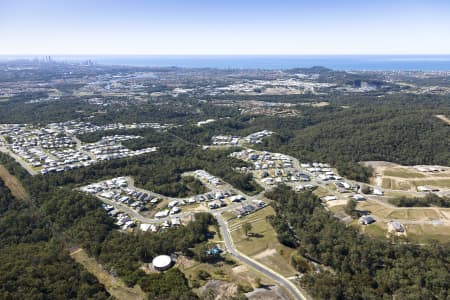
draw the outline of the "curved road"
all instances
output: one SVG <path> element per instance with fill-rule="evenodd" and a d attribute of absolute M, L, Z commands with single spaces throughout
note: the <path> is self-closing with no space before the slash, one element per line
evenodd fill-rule
<path fill-rule="evenodd" d="M 261 273 L 278 283 L 282 286 L 286 288 L 295 299 L 299 300 L 308 299 L 291 281 L 269 268 L 265 266 L 245 255 L 240 252 L 235 248 L 232 240 L 226 223 L 223 218 L 219 213 L 215 213 L 214 215 L 218 221 L 224 241 L 228 251 L 236 258 L 246 264 L 252 267 Z"/>
<path fill-rule="evenodd" d="M 180 218 L 200 212 L 221 213 L 225 211 L 231 211 L 245 204 L 251 204 L 253 200 L 261 196 L 264 192 L 264 191 L 253 196 L 250 196 L 240 191 L 238 191 L 229 184 L 223 181 L 224 184 L 220 186 L 220 189 L 216 187 L 212 186 L 200 179 L 205 185 L 209 187 L 212 192 L 227 190 L 233 190 L 235 193 L 244 195 L 246 199 L 244 201 L 231 203 L 226 206 L 214 210 L 207 208 L 208 209 L 191 210 L 167 216 L 162 218 L 146 217 L 142 215 L 134 209 L 126 205 L 101 196 L 99 192 L 93 195 L 107 204 L 112 206 L 120 211 L 124 212 L 136 220 L 143 223 L 160 223 L 175 217 L 180 217 Z M 128 187 L 151 195 L 155 197 L 167 199 L 171 201 L 176 200 L 180 201 L 182 200 L 186 200 L 186 197 L 182 198 L 170 197 L 140 188 L 136 187 L 132 176 L 127 176 Z"/>

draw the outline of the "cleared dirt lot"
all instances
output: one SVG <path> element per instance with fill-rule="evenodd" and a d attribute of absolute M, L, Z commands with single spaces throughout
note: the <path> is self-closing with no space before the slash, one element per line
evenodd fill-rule
<path fill-rule="evenodd" d="M 178 257 L 176 266 L 183 272 L 188 279 L 191 285 L 195 282 L 202 285 L 207 284 L 208 281 L 237 282 L 240 286 L 256 288 L 257 284 L 256 280 L 259 278 L 262 284 L 272 285 L 274 283 L 259 273 L 245 265 L 241 265 L 233 262 L 233 258 L 228 254 L 225 256 L 226 260 L 215 263 L 202 263 L 186 257 Z M 203 280 L 199 278 L 199 272 L 204 271 L 209 274 L 208 280 Z M 201 295 L 201 288 L 194 288 L 194 292 Z M 226 296 L 232 296 L 231 294 Z"/>

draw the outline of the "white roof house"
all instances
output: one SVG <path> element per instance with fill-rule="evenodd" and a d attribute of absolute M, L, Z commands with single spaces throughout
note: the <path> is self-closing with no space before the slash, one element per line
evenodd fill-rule
<path fill-rule="evenodd" d="M 417 190 L 420 192 L 438 192 L 439 190 L 439 189 L 429 186 L 417 186 Z"/>
<path fill-rule="evenodd" d="M 241 195 L 237 195 L 229 197 L 230 201 L 234 202 L 238 202 L 242 200 L 245 200 L 245 197 Z"/>
<path fill-rule="evenodd" d="M 374 188 L 372 193 L 375 195 L 384 195 L 384 193 L 382 189 L 378 187 L 376 187 Z"/>
<path fill-rule="evenodd" d="M 359 223 L 363 225 L 368 225 L 376 221 L 375 220 L 373 217 L 366 215 L 367 216 L 363 216 L 359 219 Z"/>
<path fill-rule="evenodd" d="M 148 224 L 142 223 L 140 226 L 140 230 L 144 232 L 146 232 L 150 229 L 151 225 L 152 224 Z"/>
<path fill-rule="evenodd" d="M 325 202 L 337 200 L 336 196 L 330 195 L 328 196 L 326 196 L 321 199 L 325 201 Z"/>
<path fill-rule="evenodd" d="M 156 213 L 155 216 L 157 218 L 163 218 L 168 216 L 170 211 L 166 209 L 166 210 L 161 211 Z"/>
<path fill-rule="evenodd" d="M 181 210 L 179 207 L 175 206 L 170 210 L 170 214 L 172 215 L 173 214 L 179 213 Z"/>
<path fill-rule="evenodd" d="M 171 201 L 168 205 L 169 208 L 172 208 L 176 206 L 179 202 L 178 200 L 175 200 Z"/>
<path fill-rule="evenodd" d="M 356 201 L 360 201 L 365 200 L 365 197 L 364 196 L 359 194 L 355 194 L 353 197 Z"/>

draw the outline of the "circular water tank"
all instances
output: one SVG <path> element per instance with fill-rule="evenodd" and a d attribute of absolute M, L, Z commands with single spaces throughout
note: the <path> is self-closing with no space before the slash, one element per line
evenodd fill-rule
<path fill-rule="evenodd" d="M 171 267 L 172 263 L 172 260 L 170 256 L 166 255 L 160 255 L 156 257 L 155 257 L 152 262 L 153 267 L 157 270 L 163 271 Z"/>

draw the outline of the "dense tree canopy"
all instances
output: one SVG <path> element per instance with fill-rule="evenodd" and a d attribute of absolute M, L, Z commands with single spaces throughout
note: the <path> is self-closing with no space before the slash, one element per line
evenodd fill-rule
<path fill-rule="evenodd" d="M 0 254 L 2 261 L 0 281 L 0 297 L 7 299 L 31 298 L 36 299 L 102 299 L 109 298 L 108 294 L 95 278 L 84 270 L 70 258 L 67 248 L 75 245 L 83 247 L 108 270 L 113 270 L 131 286 L 137 283 L 142 285 L 143 290 L 149 293 L 149 299 L 154 299 L 155 293 L 159 293 L 159 299 L 194 299 L 197 297 L 191 291 L 183 274 L 175 270 L 152 277 L 140 270 L 140 266 L 151 261 L 156 255 L 178 253 L 194 256 L 192 250 L 198 244 L 205 243 L 209 236 L 208 227 L 217 221 L 208 213 L 195 214 L 195 220 L 186 226 L 169 229 L 160 234 L 150 233 L 132 235 L 118 232 L 112 220 L 101 207 L 101 202 L 94 197 L 77 192 L 68 187 L 55 186 L 55 181 L 40 176 L 31 177 L 23 171 L 16 174 L 29 187 L 30 199 L 25 201 L 17 201 L 0 180 L 0 238 L 2 242 Z M 19 166 L 5 155 L 0 155 L 0 160 L 14 175 L 14 170 L 20 170 Z M 178 289 L 167 289 L 171 285 L 176 285 Z"/>
<path fill-rule="evenodd" d="M 97 279 L 83 269 L 70 258 L 68 252 L 53 231 L 55 227 L 51 224 L 49 212 L 44 209 L 36 209 L 29 203 L 22 203 L 13 197 L 0 179 L 0 238 L 2 242 L 0 248 L 0 298 L 5 299 L 106 299 L 110 298 L 102 285 L 98 283 Z"/>
<path fill-rule="evenodd" d="M 346 226 L 337 219 L 330 213 L 324 210 L 319 199 L 309 192 L 301 193 L 295 193 L 287 187 L 280 187 L 266 195 L 275 200 L 274 207 L 277 213 L 272 222 L 278 233 L 280 241 L 286 245 L 298 247 L 299 253 L 308 258 L 321 264 L 320 272 L 309 272 L 302 277 L 302 283 L 314 297 L 321 299 L 385 299 L 395 297 L 401 299 L 408 299 L 422 297 L 429 299 L 448 299 L 450 286 L 450 263 L 449 259 L 450 245 L 442 245 L 437 243 L 425 246 L 402 244 L 395 244 L 363 236 L 355 229 Z"/>
<path fill-rule="evenodd" d="M 446 207 L 450 207 L 450 199 L 445 197 L 440 197 L 434 194 L 430 193 L 424 197 L 419 198 L 415 197 L 411 198 L 405 197 L 394 198 L 389 200 L 390 203 L 400 207 L 427 207 L 431 206 Z"/>

